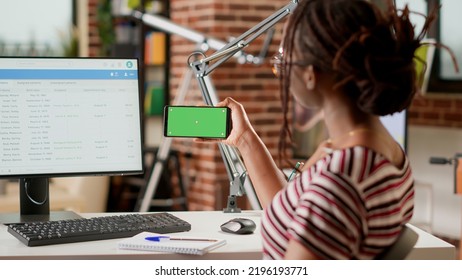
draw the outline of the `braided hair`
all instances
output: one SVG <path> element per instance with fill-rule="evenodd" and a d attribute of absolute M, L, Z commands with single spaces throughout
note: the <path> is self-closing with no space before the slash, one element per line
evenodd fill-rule
<path fill-rule="evenodd" d="M 318 71 L 333 75 L 335 79 L 334 89 L 339 89 L 351 98 L 354 104 L 363 112 L 381 116 L 387 115 L 402 111 L 410 105 L 415 94 L 419 91 L 414 62 L 416 48 L 420 47 L 431 23 L 436 17 L 437 8 L 426 18 L 421 33 L 416 35 L 412 24 L 409 19 L 410 11 L 407 6 L 402 10 L 398 11 L 390 0 L 388 1 L 388 9 L 384 12 L 367 0 L 301 0 L 293 13 L 287 20 L 285 40 L 281 43 L 285 54 L 282 61 L 280 78 L 282 109 L 284 117 L 279 144 L 279 160 L 286 157 L 287 147 L 292 139 L 287 113 L 288 114 L 290 98 L 289 87 L 292 67 L 290 62 L 295 48 L 303 61 L 308 61 Z"/>

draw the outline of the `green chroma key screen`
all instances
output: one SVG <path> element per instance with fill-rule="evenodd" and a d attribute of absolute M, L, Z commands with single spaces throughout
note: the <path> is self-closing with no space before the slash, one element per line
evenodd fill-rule
<path fill-rule="evenodd" d="M 209 138 L 225 138 L 228 136 L 229 128 L 229 108 L 225 107 L 204 107 L 182 106 L 166 106 L 164 113 L 164 135 L 167 137 L 186 137 Z"/>

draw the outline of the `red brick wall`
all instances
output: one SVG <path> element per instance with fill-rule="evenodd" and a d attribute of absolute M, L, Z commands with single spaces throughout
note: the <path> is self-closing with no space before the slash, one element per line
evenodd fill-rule
<path fill-rule="evenodd" d="M 462 128 L 462 94 L 431 94 L 426 96 L 420 96 L 416 97 L 409 111 L 409 123 L 412 125 L 423 125 L 443 127 L 449 127 Z"/>
<path fill-rule="evenodd" d="M 237 64 L 234 59 L 230 59 L 219 67 L 209 76 L 216 88 L 219 101 L 229 96 L 244 104 L 250 119 L 259 134 L 268 146 L 273 155 L 277 155 L 277 142 L 281 120 L 278 84 L 272 73 L 268 62 L 261 66 Z M 283 0 L 272 1 L 246 0 L 194 0 L 173 0 L 170 2 L 171 10 L 170 14 L 172 21 L 212 37 L 225 41 L 231 36 L 237 37 L 289 2 Z M 229 192 L 229 182 L 224 165 L 217 146 L 193 143 L 192 141 L 183 140 L 174 142 L 175 148 L 183 152 L 192 152 L 192 158 L 183 162 L 183 166 L 189 165 L 188 171 L 183 167 L 183 173 L 189 178 L 189 205 L 191 210 L 212 210 L 226 207 L 226 199 Z M 171 36 L 171 92 L 173 97 L 181 81 L 181 76 L 186 67 L 187 57 L 196 49 L 194 44 L 178 36 Z M 203 100 L 195 78 L 191 84 L 191 88 L 183 104 L 191 104 L 195 105 Z M 251 44 L 245 51 L 252 54 L 258 54 L 265 36 L 263 36 Z M 281 33 L 277 32 L 270 53 L 275 53 Z M 246 201 L 240 200 L 238 206 L 246 209 Z M 208 56 L 213 52 L 207 52 Z M 277 28 L 280 30 L 281 24 Z"/>

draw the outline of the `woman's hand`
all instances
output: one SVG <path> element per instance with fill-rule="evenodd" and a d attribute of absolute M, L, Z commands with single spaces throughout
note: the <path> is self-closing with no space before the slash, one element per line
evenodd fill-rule
<path fill-rule="evenodd" d="M 246 141 L 245 139 L 249 134 L 254 132 L 253 128 L 242 105 L 233 99 L 229 97 L 215 105 L 217 107 L 229 107 L 231 110 L 231 116 L 232 128 L 229 136 L 225 139 L 212 139 L 196 138 L 195 142 L 203 143 L 208 142 L 220 142 L 227 145 L 234 146 L 238 148 Z"/>

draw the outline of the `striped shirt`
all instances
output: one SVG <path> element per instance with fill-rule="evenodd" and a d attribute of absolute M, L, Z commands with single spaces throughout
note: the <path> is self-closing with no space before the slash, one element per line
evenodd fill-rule
<path fill-rule="evenodd" d="M 366 147 L 356 146 L 340 150 L 331 150 L 328 154 L 298 176 L 276 195 L 270 206 L 266 208 L 262 219 L 263 253 L 264 259 L 279 259 L 283 258 L 290 239 L 294 239 L 322 259 L 373 259 L 396 240 L 400 233 L 403 225 L 409 221 L 413 212 L 414 183 L 408 157 L 402 167 L 398 168 L 380 154 Z"/>

